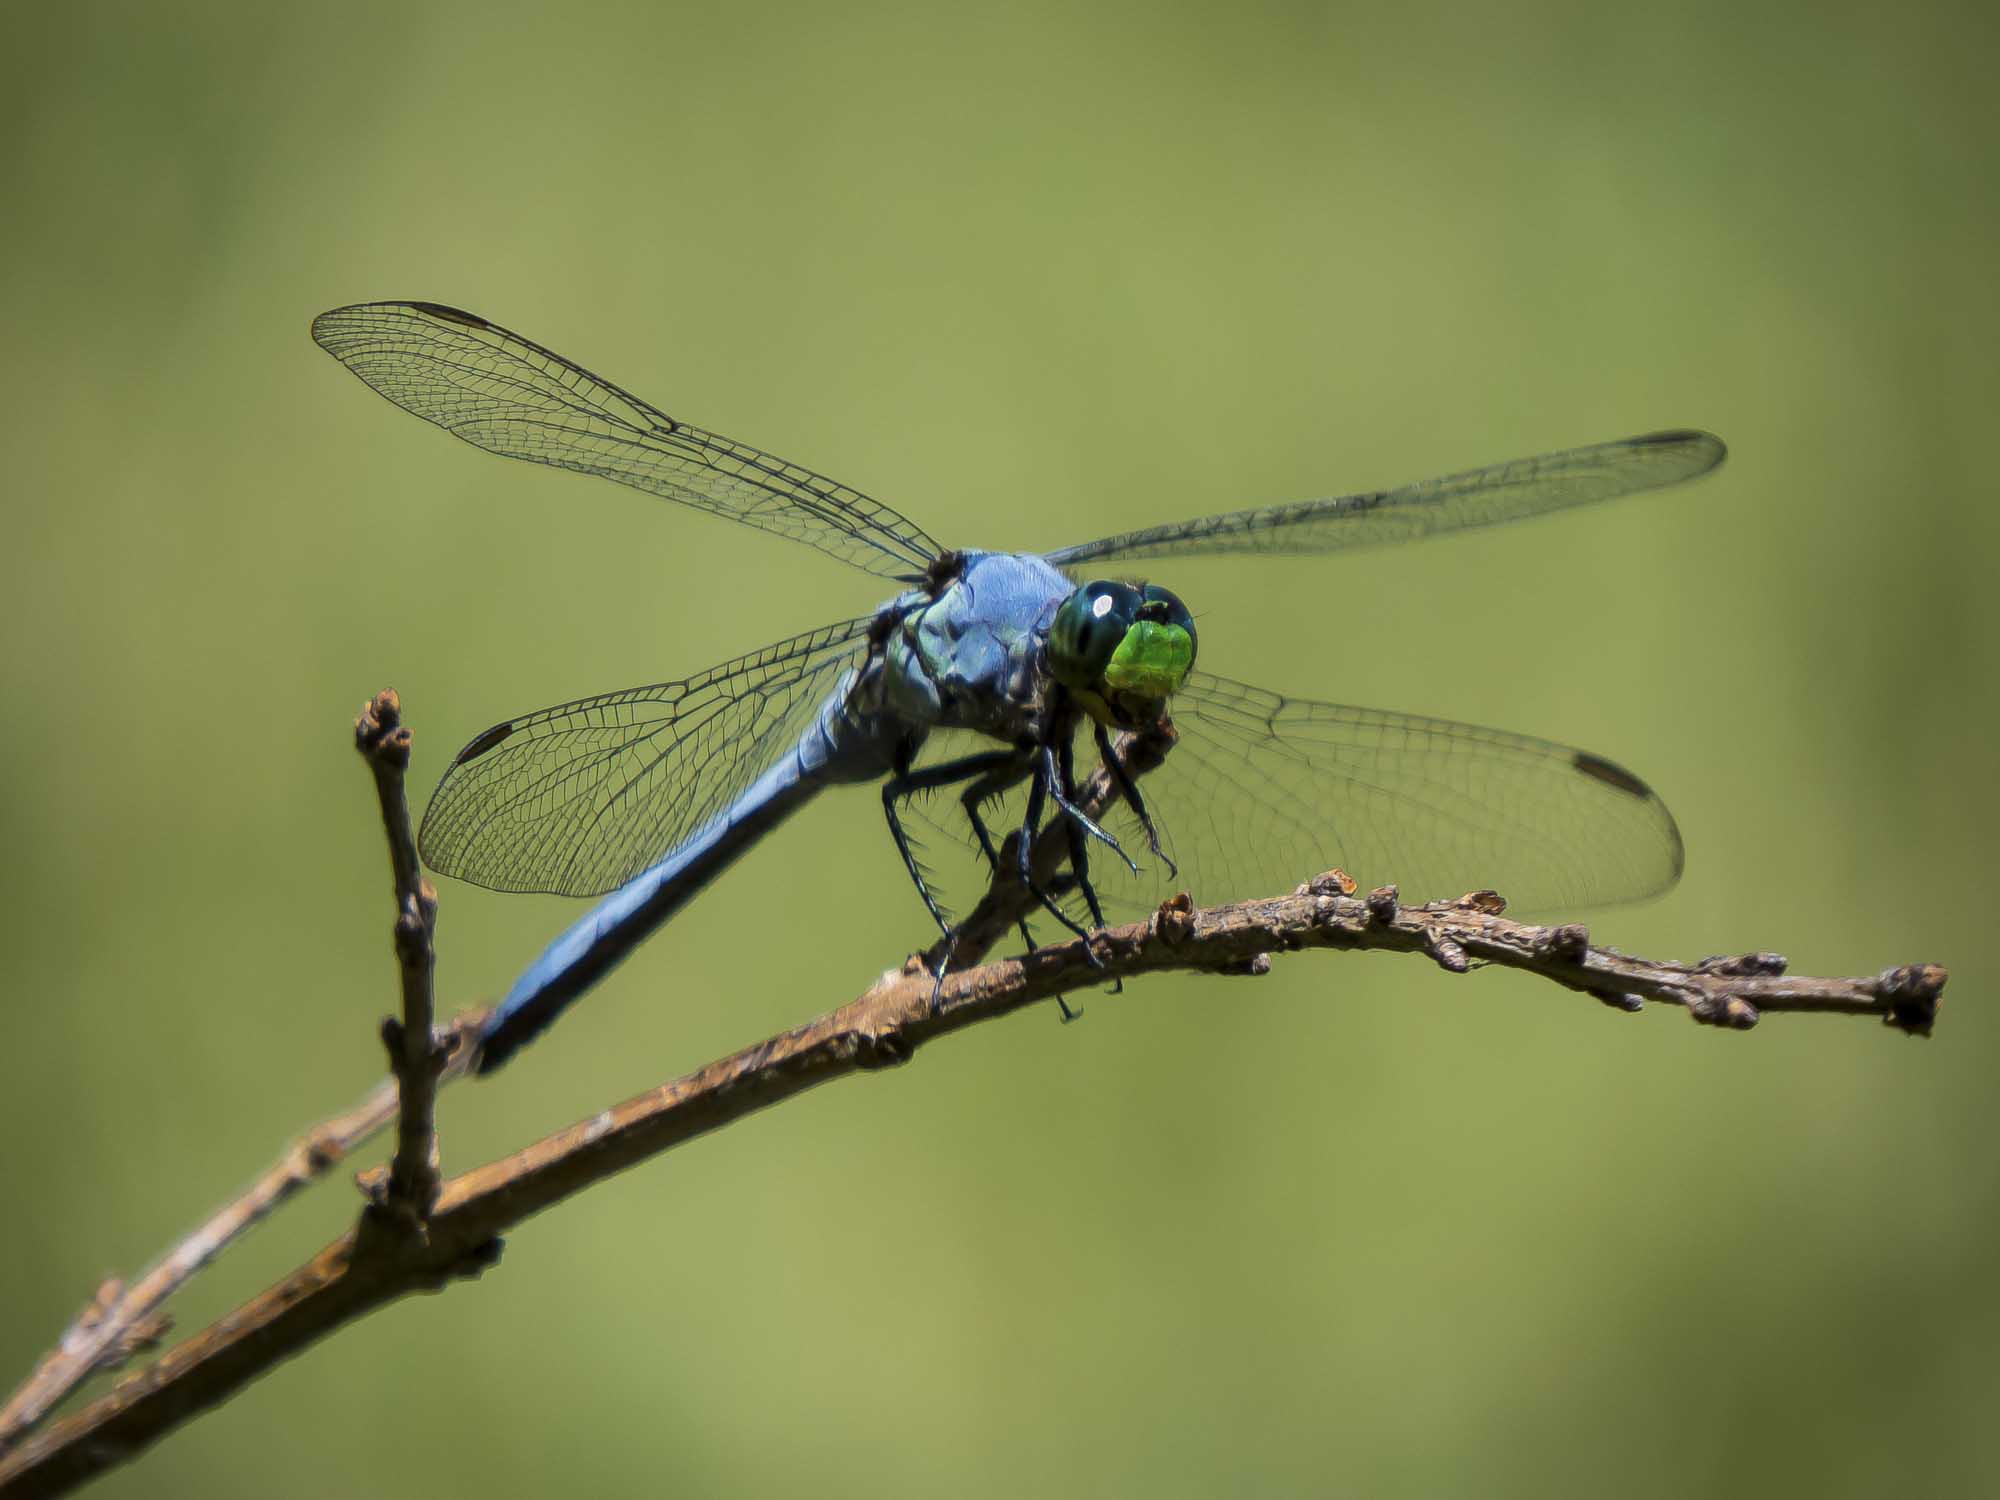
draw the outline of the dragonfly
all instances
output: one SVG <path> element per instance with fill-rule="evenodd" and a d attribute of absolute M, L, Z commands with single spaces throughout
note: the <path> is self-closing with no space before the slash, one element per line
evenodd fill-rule
<path fill-rule="evenodd" d="M 1082 936 L 1104 926 L 1103 876 L 1140 891 L 1139 843 L 1153 883 L 1174 878 L 1211 902 L 1264 893 L 1260 882 L 1331 867 L 1428 897 L 1493 887 L 1529 910 L 1588 907 L 1647 898 L 1674 885 L 1684 865 L 1680 832 L 1660 797 L 1614 760 L 1555 742 L 1446 720 L 1283 696 L 1197 669 L 1198 627 L 1179 596 L 1124 566 L 1215 554 L 1318 555 L 1509 522 L 1688 481 L 1717 467 L 1727 450 L 1712 433 L 1676 429 L 1556 452 L 1393 488 L 1247 509 L 1133 530 L 1041 554 L 944 548 L 900 512 L 824 475 L 681 420 L 549 349 L 479 316 L 434 302 L 394 301 L 341 306 L 313 320 L 314 341 L 384 398 L 484 451 L 605 478 L 802 543 L 900 587 L 877 609 L 782 640 L 689 677 L 590 696 L 500 721 L 473 737 L 451 762 L 424 814 L 418 847 L 433 870 L 496 890 L 602 897 L 531 964 L 492 1012 L 481 1037 L 480 1071 L 498 1069 L 764 836 L 829 786 L 877 784 L 890 836 L 920 901 L 947 938 L 954 919 L 926 871 L 908 814 L 948 790 L 987 867 L 1026 885 L 1035 909 Z M 1114 735 L 1168 729 L 1173 747 L 1141 789 L 1114 749 Z M 1123 838 L 1078 800 L 1078 753 L 1109 771 Z M 1067 843 L 1057 878 L 1037 879 L 1028 851 L 1059 820 Z M 1018 841 L 995 845 L 989 810 L 1019 802 Z"/>

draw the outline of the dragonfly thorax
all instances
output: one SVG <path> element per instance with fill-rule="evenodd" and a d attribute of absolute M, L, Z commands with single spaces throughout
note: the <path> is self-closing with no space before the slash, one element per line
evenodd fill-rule
<path fill-rule="evenodd" d="M 1058 609 L 1075 585 L 1042 558 L 1025 554 L 967 552 L 957 575 L 933 596 L 921 591 L 905 595 L 887 608 L 895 617 L 879 651 L 884 706 L 913 727 L 965 728 L 1013 743 L 1040 739 L 1052 696 L 1044 643 Z"/>

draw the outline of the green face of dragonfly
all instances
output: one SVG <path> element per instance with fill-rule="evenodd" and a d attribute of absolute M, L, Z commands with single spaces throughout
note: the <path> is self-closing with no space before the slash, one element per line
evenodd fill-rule
<path fill-rule="evenodd" d="M 1095 581 L 1078 588 L 1059 607 L 1048 636 L 1048 656 L 1051 672 L 1098 719 L 1116 725 L 1141 721 L 1181 687 L 1196 657 L 1196 631 L 1190 614 L 1177 596 L 1157 585 L 1133 586 L 1113 581 Z"/>

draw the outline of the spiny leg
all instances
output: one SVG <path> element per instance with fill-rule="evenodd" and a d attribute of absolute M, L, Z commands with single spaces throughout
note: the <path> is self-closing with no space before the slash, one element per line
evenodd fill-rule
<path fill-rule="evenodd" d="M 1082 1013 L 1081 1007 L 1072 1007 L 1063 993 L 1056 993 L 1054 997 L 1058 1005 L 1062 1022 L 1066 1024 L 1080 1017 Z M 1017 923 L 1027 953 L 1031 955 L 1038 951 L 1040 946 L 1034 937 L 1028 919 L 1024 917 Z M 1059 899 L 1075 889 L 1074 879 L 1066 877 L 1060 877 L 1050 883 L 1050 892 Z"/>
<path fill-rule="evenodd" d="M 1000 855 L 980 810 L 985 801 L 1008 791 L 1031 773 L 1033 768 L 1032 752 L 1020 752 L 1015 755 L 1009 765 L 992 771 L 969 784 L 960 798 L 962 808 L 974 831 L 982 852 L 993 875 L 1001 874 L 1002 866 Z"/>
<path fill-rule="evenodd" d="M 1071 863 L 1076 881 L 1096 928 L 1102 930 L 1107 924 L 1095 887 L 1089 877 L 1088 842 L 1078 816 L 1068 815 L 1074 803 L 1074 774 L 1072 741 L 1065 736 L 1052 748 L 1045 747 L 1046 766 L 1055 798 L 1064 810 Z M 1062 1007 L 1065 1022 L 1076 1017 L 1066 1004 Z M 1122 993 L 1122 980 L 1113 980 L 1113 994 Z M 1085 947 L 1087 955 L 1091 950 L 1087 937 Z"/>
<path fill-rule="evenodd" d="M 934 1015 L 940 1007 L 942 985 L 950 967 L 950 941 L 957 932 L 931 893 L 898 814 L 897 804 L 914 794 L 967 781 L 971 782 L 961 799 L 985 855 L 997 875 L 1002 863 L 977 808 L 978 803 L 1015 785 L 1034 770 L 1033 756 L 1018 750 L 999 750 L 976 754 L 913 771 L 904 760 L 882 790 L 885 816 L 910 878 L 947 941 L 933 974 L 934 981 L 930 1004 Z M 1067 925 L 1074 927 L 1053 897 L 1030 879 L 1026 885 L 1042 904 Z M 1018 925 L 1031 952 L 1035 946 L 1024 917 Z M 1066 1020 L 1074 1012 L 1058 997 Z"/>
<path fill-rule="evenodd" d="M 1134 779 L 1129 774 L 1122 759 L 1115 753 L 1108 731 L 1101 722 L 1093 721 L 1095 740 L 1103 762 L 1117 790 L 1131 808 L 1146 835 L 1151 853 L 1166 864 L 1170 879 L 1178 879 L 1178 865 L 1162 848 L 1156 829 Z"/>
<path fill-rule="evenodd" d="M 1078 937 L 1088 938 L 1089 930 L 1076 922 L 1034 878 L 1033 854 L 1041 824 L 1045 801 L 1050 790 L 1054 761 L 1045 746 L 1033 769 L 1024 820 L 1019 835 L 1017 854 L 1017 874 L 1021 882 L 1056 920 Z M 1085 942 L 1085 951 L 1094 966 L 1101 963 Z"/>
<path fill-rule="evenodd" d="M 945 919 L 917 866 L 894 803 L 920 791 L 969 780 L 960 800 L 983 854 L 996 875 L 1004 867 L 979 808 L 982 801 L 1005 792 L 1032 774 L 1028 814 L 1020 835 L 1019 879 L 1053 917 L 1081 937 L 1087 932 L 1067 915 L 1054 894 L 1033 878 L 1032 852 L 1041 817 L 1041 796 L 1046 784 L 1031 750 L 1004 750 L 978 754 L 914 772 L 904 765 L 884 789 L 885 812 L 908 872 L 947 940 L 953 937 L 956 929 Z M 935 1014 L 941 1002 L 942 983 L 950 968 L 949 940 L 935 970 L 931 1006 Z M 1025 916 L 1017 923 L 1028 952 L 1037 947 Z M 1065 1022 L 1079 1015 L 1060 994 L 1057 1000 Z M 1076 879 L 1074 875 L 1051 883 L 1057 892 Z M 1094 965 L 1102 962 L 1086 945 L 1086 955 Z M 1071 849 L 1073 857 L 1079 841 L 1072 828 Z M 1087 898 L 1095 914 L 1098 906 L 1093 891 Z"/>
<path fill-rule="evenodd" d="M 1138 867 L 1125 852 L 1118 840 L 1088 815 L 1074 800 L 1072 740 L 1065 734 L 1055 744 L 1043 746 L 1043 757 L 1052 797 L 1075 832 L 1101 840 L 1125 862 L 1132 874 L 1138 875 Z M 1059 776 L 1057 766 L 1059 757 L 1062 769 Z M 1104 925 L 1100 917 L 1098 926 Z"/>
<path fill-rule="evenodd" d="M 915 793 L 978 778 L 988 778 L 1001 767 L 1016 767 L 1021 758 L 1017 751 L 1003 750 L 982 753 L 914 771 L 907 765 L 907 752 L 901 755 L 893 776 L 883 784 L 882 797 L 885 816 L 907 872 L 942 934 L 949 937 L 954 929 L 929 889 L 897 810 L 897 804 Z"/>
<path fill-rule="evenodd" d="M 1073 754 L 1071 742 L 1066 736 L 1055 745 L 1044 747 L 1045 768 L 1050 781 L 1053 798 L 1064 813 L 1072 868 L 1096 929 L 1107 926 L 1095 888 L 1089 877 L 1086 831 L 1094 827 L 1075 805 L 1073 799 Z M 1095 830 L 1104 838 L 1123 856 L 1116 843 L 1100 830 Z"/>
<path fill-rule="evenodd" d="M 1009 790 L 1032 771 L 1032 759 L 1024 755 L 1014 766 L 994 771 L 968 785 L 960 799 L 963 811 L 973 830 L 991 872 L 997 877 L 1002 871 L 1001 859 L 980 809 L 984 802 Z M 1027 950 L 1031 954 L 1037 947 L 1025 915 L 1016 923 Z"/>

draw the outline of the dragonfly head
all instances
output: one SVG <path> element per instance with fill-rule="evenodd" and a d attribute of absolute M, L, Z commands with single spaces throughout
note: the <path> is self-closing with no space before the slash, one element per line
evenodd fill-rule
<path fill-rule="evenodd" d="M 1156 718 L 1160 706 L 1182 685 L 1195 660 L 1197 640 L 1193 619 L 1180 599 L 1164 587 L 1100 580 L 1077 587 L 1058 608 L 1046 640 L 1050 672 L 1100 721 L 1115 727 L 1130 727 Z"/>

